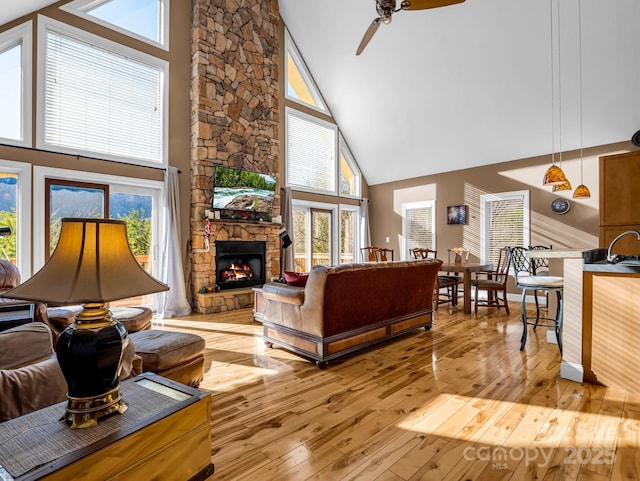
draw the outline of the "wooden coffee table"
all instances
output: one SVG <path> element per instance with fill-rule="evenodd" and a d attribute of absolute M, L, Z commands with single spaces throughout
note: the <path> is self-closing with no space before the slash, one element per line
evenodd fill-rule
<path fill-rule="evenodd" d="M 122 397 L 129 406 L 126 413 L 113 415 L 100 421 L 96 427 L 72 430 L 61 418 L 66 406 L 66 401 L 0 424 L 0 481 L 22 481 L 42 479 L 46 481 L 111 479 L 116 476 L 120 479 L 189 480 L 205 480 L 213 474 L 214 467 L 211 461 L 210 418 L 211 405 L 210 394 L 169 380 L 151 373 L 145 373 L 121 384 Z"/>

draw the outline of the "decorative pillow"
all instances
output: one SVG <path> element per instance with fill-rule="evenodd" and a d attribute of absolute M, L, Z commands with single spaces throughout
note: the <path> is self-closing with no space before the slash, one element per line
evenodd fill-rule
<path fill-rule="evenodd" d="M 308 273 L 304 273 L 285 271 L 283 273 L 286 283 L 293 286 L 304 287 L 306 284 L 309 275 Z"/>

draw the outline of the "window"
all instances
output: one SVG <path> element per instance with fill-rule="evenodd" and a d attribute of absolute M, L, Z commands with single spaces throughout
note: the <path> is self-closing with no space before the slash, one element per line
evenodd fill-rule
<path fill-rule="evenodd" d="M 127 225 L 127 232 L 131 248 L 139 263 L 151 274 L 158 273 L 160 268 L 157 247 L 162 226 L 163 212 L 162 202 L 164 186 L 162 182 L 92 173 L 35 166 L 34 171 L 34 237 L 39 240 L 34 247 L 34 263 L 39 269 L 44 263 L 46 250 L 45 243 L 46 236 L 45 230 L 50 219 L 64 216 L 87 217 L 106 217 L 124 220 Z M 138 304 L 151 304 L 151 297 L 134 300 Z"/>
<path fill-rule="evenodd" d="M 293 109 L 286 109 L 287 157 L 287 185 L 304 190 L 336 195 L 336 146 L 337 130 L 336 126 Z"/>
<path fill-rule="evenodd" d="M 28 22 L 0 34 L 0 105 L 2 105 L 2 114 L 0 118 L 0 142 L 20 146 L 31 146 L 31 116 L 32 96 L 31 89 L 32 23 Z"/>
<path fill-rule="evenodd" d="M 500 249 L 507 246 L 529 246 L 529 191 L 515 191 L 504 193 L 488 194 L 482 195 L 480 199 L 481 211 L 481 242 L 482 262 L 490 262 L 497 266 Z"/>
<path fill-rule="evenodd" d="M 45 209 L 47 213 L 45 229 L 45 258 L 48 259 L 56 247 L 59 237 L 63 218 L 105 218 L 109 210 L 109 186 L 102 184 L 92 184 L 66 180 L 45 179 Z"/>
<path fill-rule="evenodd" d="M 360 209 L 355 206 L 351 206 L 341 205 L 339 210 L 340 214 L 340 258 L 339 263 L 349 263 L 358 261 L 357 253 L 359 252 L 359 231 Z"/>
<path fill-rule="evenodd" d="M 125 34 L 168 50 L 169 0 L 75 0 L 59 8 Z"/>
<path fill-rule="evenodd" d="M 9 260 L 17 266 L 21 274 L 23 280 L 31 276 L 31 165 L 25 163 L 0 160 L 0 227 L 9 227 L 10 231 L 2 229 L 0 237 L 0 257 Z"/>
<path fill-rule="evenodd" d="M 360 197 L 361 176 L 360 172 L 342 136 L 340 136 L 340 179 L 339 190 L 340 196 L 349 197 Z"/>
<path fill-rule="evenodd" d="M 334 234 L 337 230 L 336 222 L 337 216 L 337 210 L 335 205 L 303 201 L 293 201 L 293 213 L 294 257 L 297 272 L 307 272 L 315 265 L 337 265 L 337 252 L 335 248 L 337 244 Z"/>
<path fill-rule="evenodd" d="M 285 32 L 285 42 L 286 54 L 285 75 L 287 88 L 286 91 L 286 98 L 306 105 L 322 112 L 329 114 L 328 110 L 304 63 L 291 38 L 287 30 Z"/>
<path fill-rule="evenodd" d="M 167 152 L 166 78 L 167 68 L 166 62 L 40 16 L 39 29 L 39 65 L 44 74 L 38 76 L 38 148 L 86 155 L 91 154 L 107 159 L 145 165 L 166 164 Z"/>
<path fill-rule="evenodd" d="M 427 248 L 435 250 L 435 201 L 423 201 L 425 202 L 407 203 L 402 205 L 403 237 L 403 243 L 401 257 L 403 260 L 410 259 L 410 250 L 414 248 Z"/>

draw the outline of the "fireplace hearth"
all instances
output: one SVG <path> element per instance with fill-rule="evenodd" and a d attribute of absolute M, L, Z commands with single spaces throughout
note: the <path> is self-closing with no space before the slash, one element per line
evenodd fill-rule
<path fill-rule="evenodd" d="M 215 258 L 216 286 L 217 290 L 237 289 L 265 284 L 265 269 L 266 243 L 262 241 L 215 241 L 215 247 L 216 251 Z"/>

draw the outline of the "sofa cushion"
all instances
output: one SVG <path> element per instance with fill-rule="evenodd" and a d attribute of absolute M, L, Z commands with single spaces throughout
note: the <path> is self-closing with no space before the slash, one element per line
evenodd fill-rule
<path fill-rule="evenodd" d="M 44 324 L 38 322 L 34 322 L 19 326 L 0 332 L 0 369 L 14 369 L 29 365 L 49 358 L 53 353 L 52 334 L 50 329 Z"/>
<path fill-rule="evenodd" d="M 184 363 L 196 357 L 202 356 L 205 348 L 205 342 L 203 338 L 194 334 L 151 329 L 132 333 L 129 336 L 135 346 L 135 351 L 143 360 L 143 366 L 144 370 L 153 372 L 162 371 Z"/>
<path fill-rule="evenodd" d="M 305 287 L 308 279 L 309 275 L 308 273 L 303 273 L 287 271 L 283 271 L 283 275 L 287 284 L 290 285 L 300 287 Z"/>

